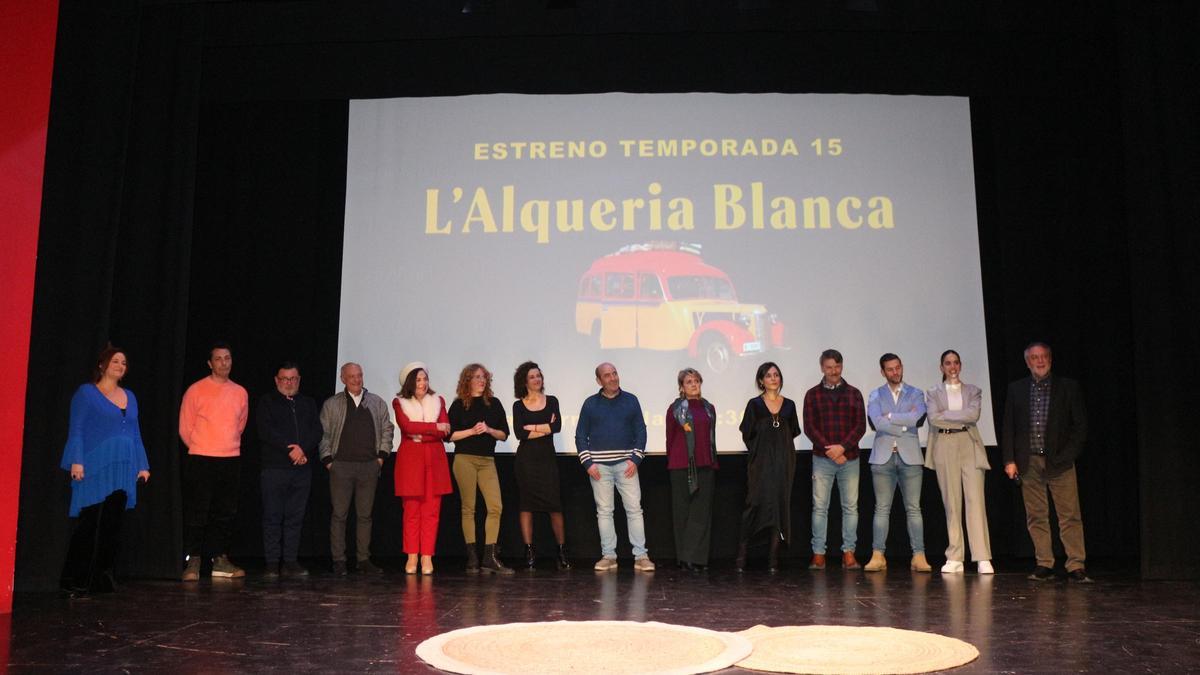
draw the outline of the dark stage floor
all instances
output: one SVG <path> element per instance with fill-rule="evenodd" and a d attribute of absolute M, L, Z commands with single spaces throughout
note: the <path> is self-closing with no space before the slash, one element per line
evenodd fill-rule
<path fill-rule="evenodd" d="M 1041 583 L 1025 580 L 1028 563 L 1002 563 L 994 577 L 915 574 L 901 567 L 882 573 L 788 570 L 772 575 L 762 572 L 739 574 L 726 567 L 695 575 L 664 565 L 654 574 L 634 573 L 625 560 L 619 573 L 596 574 L 581 560 L 577 569 L 561 574 L 548 569 L 506 577 L 466 576 L 457 561 L 446 561 L 434 578 L 407 577 L 393 570 L 381 577 L 316 575 L 302 580 L 268 581 L 253 575 L 243 581 L 205 581 L 189 585 L 160 581 L 127 582 L 119 594 L 72 600 L 53 594 L 18 594 L 4 654 L 10 671 L 170 671 L 177 672 L 341 671 L 433 672 L 414 657 L 414 646 L 433 634 L 472 625 L 536 620 L 585 619 L 651 620 L 735 631 L 755 625 L 823 624 L 888 626 L 935 632 L 965 640 L 977 646 L 982 656 L 961 672 L 1180 672 L 1200 670 L 1200 589 L 1195 583 L 1140 581 L 1134 570 L 1093 566 L 1094 586 L 1069 585 L 1065 580 Z"/>

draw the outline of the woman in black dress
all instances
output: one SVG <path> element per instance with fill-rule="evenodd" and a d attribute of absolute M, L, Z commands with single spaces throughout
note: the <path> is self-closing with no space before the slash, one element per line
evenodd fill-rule
<path fill-rule="evenodd" d="M 520 495 L 520 526 L 526 549 L 526 565 L 531 570 L 535 567 L 536 556 L 533 540 L 533 512 L 547 512 L 558 547 L 556 565 L 559 570 L 570 569 L 570 564 L 565 553 L 565 540 L 558 471 L 553 435 L 561 431 L 561 417 L 557 398 L 544 394 L 544 378 L 538 365 L 530 360 L 519 366 L 514 374 L 514 392 L 518 399 L 513 403 L 513 423 L 515 434 L 520 442 L 516 454 L 515 469 Z"/>
<path fill-rule="evenodd" d="M 790 539 L 790 502 L 796 459 L 794 440 L 801 432 L 795 403 L 781 394 L 783 379 L 779 368 L 773 361 L 760 365 L 756 374 L 756 384 L 762 395 L 749 399 L 739 428 L 748 451 L 748 490 L 742 520 L 739 545 L 735 563 L 738 571 L 745 570 L 748 541 L 762 531 L 768 530 L 770 538 L 768 570 L 778 570 L 778 545 Z"/>

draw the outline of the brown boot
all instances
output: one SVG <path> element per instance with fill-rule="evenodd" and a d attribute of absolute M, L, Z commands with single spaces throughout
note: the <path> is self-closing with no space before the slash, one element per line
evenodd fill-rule
<path fill-rule="evenodd" d="M 201 562 L 199 556 L 190 556 L 187 560 L 185 568 L 181 576 L 181 581 L 188 582 L 194 582 L 199 580 L 201 566 Z"/>
<path fill-rule="evenodd" d="M 846 570 L 857 570 L 862 568 L 856 559 L 853 551 L 845 551 L 843 554 L 843 568 Z"/>
<path fill-rule="evenodd" d="M 823 554 L 818 554 L 814 553 L 808 567 L 811 570 L 824 570 L 826 566 L 826 556 Z"/>
<path fill-rule="evenodd" d="M 872 572 L 886 570 L 887 566 L 887 562 L 883 552 L 878 550 L 873 550 L 872 557 L 870 561 L 864 567 L 865 571 Z"/>
<path fill-rule="evenodd" d="M 928 562 L 924 553 L 915 553 L 912 558 L 910 565 L 911 570 L 919 572 L 928 573 L 932 571 L 931 565 Z"/>
<path fill-rule="evenodd" d="M 484 572 L 502 574 L 514 574 L 513 570 L 503 564 L 497 556 L 495 544 L 487 544 L 480 565 L 480 571 Z"/>

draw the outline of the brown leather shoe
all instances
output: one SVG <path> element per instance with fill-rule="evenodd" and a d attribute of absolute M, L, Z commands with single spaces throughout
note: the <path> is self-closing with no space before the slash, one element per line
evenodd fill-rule
<path fill-rule="evenodd" d="M 843 568 L 847 570 L 856 570 L 861 569 L 861 566 L 856 559 L 853 552 L 849 551 L 845 551 L 843 554 Z"/>
<path fill-rule="evenodd" d="M 808 567 L 811 570 L 824 570 L 826 566 L 826 556 L 823 554 L 814 554 Z"/>

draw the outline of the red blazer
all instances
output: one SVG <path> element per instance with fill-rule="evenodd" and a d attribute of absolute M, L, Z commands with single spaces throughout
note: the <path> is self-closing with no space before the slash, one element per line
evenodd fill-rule
<path fill-rule="evenodd" d="M 406 416 L 397 398 L 393 402 L 397 424 L 402 435 L 394 470 L 395 495 L 405 497 L 426 497 L 425 483 L 426 467 L 432 469 L 432 495 L 444 495 L 452 492 L 449 466 L 443 441 L 447 435 L 437 429 L 437 423 L 449 423 L 444 399 L 439 396 L 440 406 L 437 422 L 412 421 Z"/>

